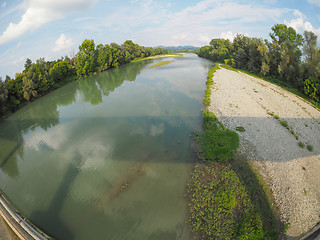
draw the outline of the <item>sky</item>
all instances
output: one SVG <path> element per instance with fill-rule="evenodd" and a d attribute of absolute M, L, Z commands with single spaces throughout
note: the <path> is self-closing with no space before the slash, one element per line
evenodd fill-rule
<path fill-rule="evenodd" d="M 6 75 L 14 77 L 15 73 L 23 71 L 25 62 L 28 57 L 34 62 L 38 59 L 53 60 L 65 56 L 71 57 L 77 53 L 79 45 L 86 39 L 94 39 L 96 44 L 109 44 L 113 42 L 121 44 L 126 40 L 131 40 L 139 45 L 155 47 L 160 45 L 169 46 L 189 45 L 196 46 L 208 45 L 212 38 L 226 38 L 232 40 L 236 34 L 243 34 L 253 37 L 268 39 L 273 25 L 283 23 L 294 28 L 299 33 L 303 34 L 304 30 L 313 31 L 320 38 L 320 0 L 263 0 L 259 1 L 247 0 L 115 0 L 0 0 L 0 76 L 4 79 Z"/>

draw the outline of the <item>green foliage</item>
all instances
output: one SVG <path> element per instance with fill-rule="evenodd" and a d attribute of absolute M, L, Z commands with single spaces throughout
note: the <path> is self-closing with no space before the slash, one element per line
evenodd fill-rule
<path fill-rule="evenodd" d="M 210 102 L 211 91 L 211 87 L 214 83 L 213 79 L 215 71 L 220 68 L 218 63 L 217 62 L 213 68 L 209 70 L 207 77 L 207 79 L 206 84 L 207 88 L 205 92 L 205 97 L 203 101 L 204 106 L 207 107 L 210 105 L 211 101 Z"/>
<path fill-rule="evenodd" d="M 8 91 L 6 87 L 4 82 L 1 81 L 1 78 L 0 80 L 0 116 L 5 114 L 5 113 L 7 109 L 5 108 L 7 108 L 6 104 L 8 96 Z"/>
<path fill-rule="evenodd" d="M 274 115 L 275 120 L 276 119 L 277 119 L 281 118 L 277 115 Z"/>
<path fill-rule="evenodd" d="M 232 43 L 228 40 L 224 39 L 212 39 L 210 42 L 210 46 L 206 46 L 199 49 L 198 55 L 212 60 L 215 61 L 221 62 L 225 60 L 230 58 L 231 50 L 232 52 L 233 47 Z"/>
<path fill-rule="evenodd" d="M 159 54 L 168 54 L 170 51 L 166 49 L 145 47 L 135 44 L 129 40 L 120 45 L 113 43 L 109 45 L 104 45 L 100 44 L 96 48 L 93 40 L 84 40 L 79 47 L 79 51 L 74 58 L 65 57 L 56 61 L 46 61 L 42 58 L 33 63 L 30 59 L 26 59 L 24 72 L 17 73 L 14 80 L 7 76 L 5 83 L 0 85 L 0 117 L 17 109 L 26 101 L 31 101 L 53 89 L 57 88 L 70 81 L 75 80 L 75 76 L 87 76 L 98 71 L 103 71 L 129 62 L 133 59 L 137 58 L 153 56 Z"/>
<path fill-rule="evenodd" d="M 56 83 L 60 82 L 66 78 L 72 76 L 73 74 L 73 69 L 71 65 L 66 61 L 62 61 L 55 63 L 51 69 L 50 67 L 49 73 L 54 83 Z"/>
<path fill-rule="evenodd" d="M 239 126 L 235 128 L 237 130 L 235 131 L 244 132 L 246 131 L 244 127 L 240 126 Z"/>
<path fill-rule="evenodd" d="M 310 77 L 304 81 L 304 90 L 305 94 L 311 98 L 312 99 L 319 102 L 320 100 L 320 79 L 316 79 L 312 77 Z"/>
<path fill-rule="evenodd" d="M 314 147 L 312 145 L 308 144 L 307 147 L 307 148 L 310 152 L 313 151 Z"/>
<path fill-rule="evenodd" d="M 188 186 L 188 194 L 189 200 L 188 207 L 190 215 L 189 222 L 193 233 L 200 239 L 270 239 L 267 232 L 264 231 L 262 218 L 249 198 L 247 190 L 236 173 L 229 164 L 208 164 L 204 165 L 196 165 L 193 173 L 191 182 Z"/>
<path fill-rule="evenodd" d="M 271 29 L 270 37 L 272 42 L 239 34 L 234 39 L 232 44 L 223 39 L 212 39 L 209 46 L 204 46 L 198 51 L 198 55 L 212 60 L 221 62 L 225 60 L 224 68 L 231 69 L 228 64 L 235 68 L 247 71 L 252 74 L 270 79 L 277 84 L 287 88 L 291 88 L 291 91 L 297 92 L 296 90 L 303 92 L 315 102 L 313 104 L 318 107 L 320 99 L 319 95 L 320 69 L 320 50 L 317 46 L 317 37 L 314 33 L 306 31 L 304 34 L 306 40 L 292 28 L 282 24 L 276 24 Z M 303 44 L 304 61 L 305 62 L 301 62 L 301 55 L 302 57 L 301 47 Z M 224 55 L 225 58 L 220 58 Z"/>
<path fill-rule="evenodd" d="M 203 114 L 203 131 L 201 135 L 196 139 L 199 141 L 200 145 L 198 152 L 199 158 L 207 162 L 215 162 L 213 161 L 224 162 L 230 160 L 234 155 L 236 150 L 239 146 L 239 137 L 237 133 L 228 129 L 225 129 L 223 125 L 216 118 L 213 113 L 204 111 Z"/>
<path fill-rule="evenodd" d="M 280 123 L 282 126 L 287 128 L 288 126 L 288 122 L 284 120 L 280 121 Z"/>
<path fill-rule="evenodd" d="M 87 39 L 83 41 L 83 42 L 79 47 L 79 51 L 76 55 L 75 59 L 76 63 L 76 72 L 78 77 L 87 76 L 91 73 L 95 72 L 97 68 L 97 57 L 94 40 L 89 40 Z"/>
<path fill-rule="evenodd" d="M 303 142 L 299 141 L 298 143 L 299 147 L 304 148 L 305 146 L 305 144 Z"/>
<path fill-rule="evenodd" d="M 160 66 L 169 64 L 175 61 L 162 61 L 160 62 L 159 62 L 149 67 L 150 68 L 152 68 Z"/>

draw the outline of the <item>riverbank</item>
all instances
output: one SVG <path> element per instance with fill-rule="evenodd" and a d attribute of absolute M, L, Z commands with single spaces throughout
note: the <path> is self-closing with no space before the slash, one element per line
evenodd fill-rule
<path fill-rule="evenodd" d="M 281 217 L 282 222 L 287 223 L 287 230 L 285 234 L 287 239 L 297 239 L 302 236 L 320 220 L 320 177 L 316 170 L 320 168 L 320 126 L 320 112 L 304 100 L 278 86 L 243 73 L 222 69 L 216 72 L 214 78 L 214 84 L 210 98 L 211 104 L 209 108 L 227 128 L 234 130 L 238 128 L 243 130 L 239 131 L 240 141 L 240 147 L 237 154 L 245 157 L 249 162 L 260 174 L 272 192 Z"/>

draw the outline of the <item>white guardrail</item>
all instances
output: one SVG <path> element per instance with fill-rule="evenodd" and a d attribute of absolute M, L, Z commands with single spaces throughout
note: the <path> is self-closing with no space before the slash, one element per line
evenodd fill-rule
<path fill-rule="evenodd" d="M 1 192 L 0 193 L 0 213 L 3 218 L 7 223 L 20 239 L 27 240 L 45 240 L 52 239 L 36 227 L 34 226 L 30 223 L 24 218 L 23 218 L 21 214 L 17 212 L 14 208 L 5 198 Z"/>

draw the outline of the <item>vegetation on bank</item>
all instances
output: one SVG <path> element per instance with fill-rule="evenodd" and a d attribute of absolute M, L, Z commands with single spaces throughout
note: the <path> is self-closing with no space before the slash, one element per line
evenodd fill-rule
<path fill-rule="evenodd" d="M 70 81 L 112 68 L 118 67 L 120 65 L 128 63 L 135 59 L 153 56 L 163 54 L 167 54 L 171 51 L 164 49 L 139 46 L 138 44 L 134 44 L 130 39 L 126 41 L 121 45 L 114 43 L 103 45 L 104 44 L 95 45 L 94 40 L 87 39 L 79 46 L 79 50 L 73 58 L 66 57 L 52 61 L 46 61 L 42 58 L 34 62 L 28 58 L 25 63 L 23 73 L 16 73 L 15 79 L 7 76 L 3 82 L 0 78 L 0 118 L 1 118 L 13 112 L 25 104 L 45 94 L 50 91 L 59 87 Z"/>
<path fill-rule="evenodd" d="M 265 184 L 261 181 L 259 176 L 247 161 L 238 156 L 234 159 L 236 150 L 239 146 L 239 137 L 237 133 L 226 128 L 218 120 L 212 112 L 208 112 L 208 107 L 210 103 L 211 88 L 214 83 L 212 78 L 219 65 L 217 65 L 208 72 L 207 83 L 207 87 L 204 100 L 205 110 L 203 113 L 203 132 L 196 138 L 199 144 L 198 151 L 198 155 L 202 162 L 195 166 L 187 192 L 188 199 L 189 221 L 191 230 L 197 239 L 277 239 L 281 226 L 280 222 L 274 212 L 272 196 Z M 243 127 L 238 127 L 240 132 L 244 130 Z"/>
<path fill-rule="evenodd" d="M 159 67 L 157 66 L 167 65 L 175 61 L 162 61 L 160 62 L 159 62 L 149 67 L 150 68 Z"/>
<path fill-rule="evenodd" d="M 254 74 L 281 84 L 293 90 L 302 92 L 315 102 L 320 102 L 320 50 L 317 46 L 317 35 L 309 31 L 304 31 L 304 36 L 297 34 L 294 29 L 283 24 L 276 24 L 271 29 L 270 37 L 271 41 L 256 38 L 252 38 L 239 34 L 234 38 L 233 42 L 223 39 L 212 39 L 209 46 L 201 47 L 198 53 L 199 56 L 219 62 L 223 62 L 227 65 L 231 66 L 235 68 L 245 70 L 252 74 Z"/>
<path fill-rule="evenodd" d="M 170 52 L 169 54 L 162 55 L 158 55 L 147 57 L 135 59 L 130 62 L 135 62 L 147 60 L 152 59 L 166 58 L 171 57 L 184 57 L 184 55 L 180 53 L 174 53 Z"/>

